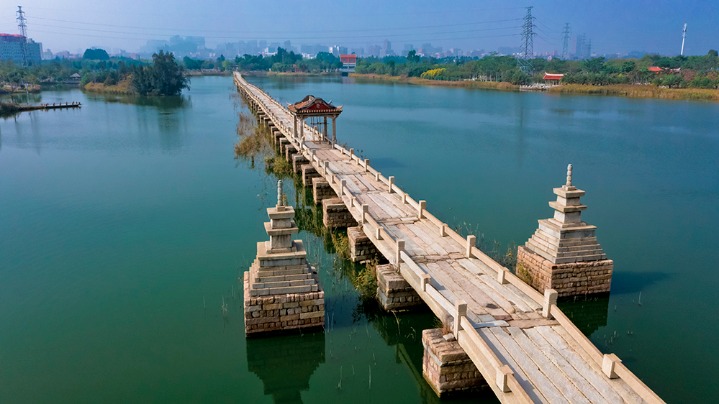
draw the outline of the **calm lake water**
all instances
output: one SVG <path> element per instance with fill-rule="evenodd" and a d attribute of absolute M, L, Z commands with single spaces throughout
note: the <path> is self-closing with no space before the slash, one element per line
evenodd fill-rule
<path fill-rule="evenodd" d="M 347 277 L 354 269 L 329 252 L 324 240 L 308 231 L 301 232 L 327 292 L 327 328 L 325 332 L 245 340 L 238 278 L 254 259 L 256 242 L 264 239 L 265 209 L 275 201 L 276 178 L 233 156 L 239 112 L 244 110 L 228 77 L 193 78 L 192 89 L 179 99 L 125 101 L 117 98 L 88 95 L 77 90 L 42 92 L 42 102 L 82 101 L 83 109 L 26 113 L 0 121 L 0 402 L 78 402 L 177 401 L 264 402 L 280 401 L 407 402 L 436 401 L 421 375 L 421 329 L 435 327 L 433 316 L 426 311 L 392 316 L 361 300 Z M 713 379 L 719 354 L 716 300 L 719 210 L 719 104 L 498 92 L 355 82 L 351 79 L 251 79 L 285 104 L 311 93 L 345 107 L 337 123 L 339 141 L 353 147 L 416 199 L 427 199 L 429 210 L 452 225 L 483 236 L 487 246 L 525 243 L 541 218 L 551 216 L 552 188 L 563 183 L 567 163 L 574 163 L 574 184 L 587 191 L 585 220 L 598 226 L 598 239 L 616 266 L 610 297 L 561 303 L 603 352 L 613 352 L 667 401 L 719 401 L 719 389 Z M 299 203 L 290 180 L 285 187 L 293 204 Z M 493 400 L 491 391 L 479 398 Z"/>

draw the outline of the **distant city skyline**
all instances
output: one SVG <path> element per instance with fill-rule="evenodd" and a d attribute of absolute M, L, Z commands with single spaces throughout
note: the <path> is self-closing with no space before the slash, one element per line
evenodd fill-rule
<path fill-rule="evenodd" d="M 535 26 L 534 54 L 562 54 L 564 24 L 570 23 L 569 50 L 574 54 L 578 36 L 591 44 L 592 54 L 626 54 L 633 51 L 678 55 L 681 47 L 681 33 L 684 22 L 688 24 L 685 55 L 703 55 L 710 49 L 719 49 L 719 2 L 691 0 L 679 3 L 663 0 L 581 2 L 566 0 L 531 1 L 511 4 L 480 0 L 458 0 L 449 4 L 433 1 L 392 2 L 373 0 L 352 3 L 322 0 L 311 2 L 268 0 L 261 2 L 214 0 L 203 2 L 180 0 L 172 2 L 127 0 L 120 2 L 94 2 L 87 0 L 67 0 L 59 4 L 54 0 L 28 0 L 21 3 L 26 14 L 29 37 L 55 52 L 63 50 L 80 53 L 86 48 L 100 47 L 112 52 L 137 52 L 150 40 L 166 41 L 174 35 L 203 37 L 207 48 L 214 49 L 220 44 L 254 40 L 283 44 L 289 40 L 294 47 L 319 44 L 354 49 L 368 49 L 389 42 L 396 54 L 405 54 L 409 43 L 418 48 L 427 43 L 447 49 L 495 51 L 520 47 L 521 27 L 527 6 L 532 6 Z M 0 33 L 17 33 L 16 5 L 0 5 Z"/>

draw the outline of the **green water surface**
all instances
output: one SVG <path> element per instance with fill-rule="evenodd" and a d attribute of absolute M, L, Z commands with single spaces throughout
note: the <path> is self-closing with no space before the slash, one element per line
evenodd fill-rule
<path fill-rule="evenodd" d="M 348 279 L 349 267 L 328 250 L 324 240 L 308 231 L 300 232 L 327 292 L 327 326 L 324 332 L 245 340 L 238 278 L 254 258 L 256 241 L 264 240 L 265 208 L 273 204 L 277 178 L 233 155 L 239 112 L 244 109 L 228 77 L 193 78 L 192 89 L 180 98 L 130 100 L 85 94 L 77 90 L 42 92 L 42 102 L 82 101 L 83 109 L 31 112 L 0 120 L 0 402 L 265 402 L 280 401 L 407 402 L 434 401 L 434 395 L 421 378 L 421 329 L 435 327 L 431 314 L 422 312 L 392 316 L 361 300 Z M 351 79 L 251 79 L 286 104 L 312 93 L 345 107 L 337 122 L 338 137 L 418 199 L 427 199 L 429 211 L 454 226 L 505 245 L 524 242 L 536 228 L 536 220 L 550 215 L 551 188 L 563 184 L 567 162 L 575 164 L 574 184 L 587 191 L 585 220 L 599 226 L 598 238 L 615 265 L 612 296 L 561 304 L 604 352 L 616 352 L 632 370 L 668 401 L 718 401 L 719 391 L 713 381 L 719 350 L 714 343 L 719 329 L 714 301 L 719 255 L 715 233 L 719 218 L 719 105 L 703 103 L 497 92 L 355 82 Z M 303 204 L 287 180 L 290 202 Z M 487 390 L 479 398 L 493 400 Z"/>

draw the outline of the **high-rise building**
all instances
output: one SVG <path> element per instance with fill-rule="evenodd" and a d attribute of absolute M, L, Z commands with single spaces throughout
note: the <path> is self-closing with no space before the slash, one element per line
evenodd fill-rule
<path fill-rule="evenodd" d="M 26 59 L 28 65 L 39 64 L 41 60 L 42 50 L 42 44 L 34 41 L 21 35 L 13 34 L 6 34 L 0 33 L 0 61 L 10 61 L 17 65 L 23 65 Z"/>

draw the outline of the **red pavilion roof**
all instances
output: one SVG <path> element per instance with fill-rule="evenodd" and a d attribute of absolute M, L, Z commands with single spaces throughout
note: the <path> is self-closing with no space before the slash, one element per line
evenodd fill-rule
<path fill-rule="evenodd" d="M 318 98 L 312 95 L 308 95 L 300 101 L 288 106 L 288 110 L 294 115 L 304 116 L 315 115 L 319 116 L 326 115 L 339 115 L 342 111 L 342 106 L 336 107 L 320 98 Z"/>
<path fill-rule="evenodd" d="M 558 81 L 564 78 L 564 74 L 561 74 L 549 73 L 545 72 L 543 79 L 546 80 L 554 80 Z"/>

